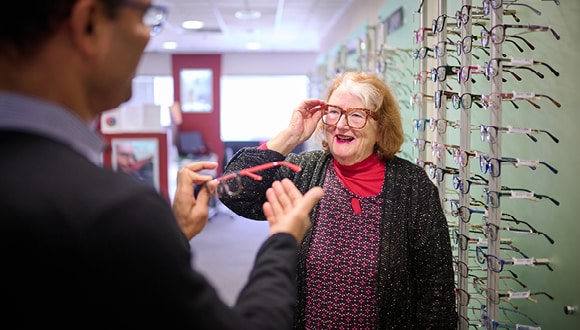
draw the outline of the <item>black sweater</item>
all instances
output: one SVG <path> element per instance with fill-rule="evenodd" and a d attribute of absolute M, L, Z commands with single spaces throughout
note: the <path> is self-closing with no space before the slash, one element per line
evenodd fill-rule
<path fill-rule="evenodd" d="M 40 328 L 55 326 L 60 329 L 124 328 L 129 329 L 273 329 L 290 329 L 296 297 L 295 270 L 297 247 L 295 239 L 290 234 L 276 234 L 267 239 L 261 247 L 248 280 L 233 308 L 223 303 L 208 281 L 198 272 L 192 270 L 190 245 L 178 226 L 169 204 L 153 189 L 124 174 L 100 168 L 67 146 L 36 135 L 0 130 L 0 247 L 2 259 L 2 281 L 0 288 L 4 323 L 21 328 Z"/>
<path fill-rule="evenodd" d="M 381 241 L 379 251 L 379 268 L 376 292 L 378 319 L 377 329 L 455 329 L 457 325 L 451 246 L 447 222 L 443 212 L 437 188 L 430 180 L 423 169 L 408 161 L 396 157 L 386 163 L 381 231 Z M 265 219 L 261 207 L 265 200 L 265 192 L 274 180 L 289 177 L 303 193 L 314 186 L 321 186 L 331 159 L 330 155 L 319 150 L 284 156 L 274 151 L 255 148 L 245 148 L 237 152 L 226 167 L 226 173 L 234 172 L 244 168 L 273 161 L 287 161 L 299 165 L 303 171 L 294 172 L 282 166 L 260 172 L 264 180 L 258 181 L 242 176 L 243 189 L 241 194 L 234 196 L 220 196 L 221 201 L 234 212 L 245 217 L 258 220 Z M 310 231 L 302 242 L 298 263 L 298 305 L 295 325 L 297 329 L 304 329 L 304 297 L 305 263 L 311 236 Z M 316 214 L 316 207 L 311 214 Z"/>

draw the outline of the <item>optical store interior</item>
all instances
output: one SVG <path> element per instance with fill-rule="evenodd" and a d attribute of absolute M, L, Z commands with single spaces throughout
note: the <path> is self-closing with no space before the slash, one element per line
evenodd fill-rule
<path fill-rule="evenodd" d="M 578 96 L 580 40 L 580 0 L 362 0 L 297 1 L 329 7 L 327 19 L 320 25 L 320 15 L 311 14 L 320 27 L 314 48 L 305 44 L 283 49 L 268 45 L 248 51 L 219 45 L 226 31 L 212 31 L 212 26 L 181 38 L 173 50 L 160 47 L 177 33 L 175 20 L 151 40 L 133 81 L 133 98 L 118 108 L 103 113 L 97 125 L 109 146 L 103 157 L 104 164 L 118 170 L 130 147 L 135 168 L 144 168 L 141 179 L 149 180 L 169 202 L 172 198 L 178 169 L 188 162 L 204 160 L 218 161 L 218 168 L 206 174 L 219 176 L 228 160 L 242 147 L 260 146 L 288 124 L 293 109 L 304 98 L 324 98 L 334 74 L 346 71 L 374 72 L 386 82 L 398 98 L 406 139 L 398 156 L 424 167 L 438 189 L 447 218 L 453 251 L 459 329 L 485 328 L 482 317 L 498 320 L 501 329 L 580 329 L 580 174 L 580 115 Z M 280 1 L 247 1 L 238 1 L 248 15 L 249 9 L 263 14 L 239 19 L 247 34 L 258 34 L 262 25 L 274 25 L 283 15 Z M 319 140 L 312 139 L 297 148 L 294 153 L 320 148 Z M 185 17 L 178 7 L 184 1 L 171 1 L 169 16 Z M 279 34 L 270 36 L 291 44 L 280 28 Z M 250 42 L 251 37 L 237 37 L 236 42 Z M 235 9 L 220 11 L 233 17 Z M 221 1 L 214 1 L 214 14 Z M 210 221 L 223 221 L 217 216 Z"/>

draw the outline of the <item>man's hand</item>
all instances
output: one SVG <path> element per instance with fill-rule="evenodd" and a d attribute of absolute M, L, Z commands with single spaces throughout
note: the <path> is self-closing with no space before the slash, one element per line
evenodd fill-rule
<path fill-rule="evenodd" d="M 201 232 L 207 223 L 209 210 L 209 201 L 216 187 L 216 183 L 212 181 L 204 183 L 214 178 L 208 175 L 201 175 L 196 172 L 206 169 L 216 169 L 218 164 L 215 162 L 194 162 L 186 165 L 179 170 L 177 178 L 177 187 L 174 198 L 173 205 L 173 212 L 177 219 L 181 229 L 188 239 L 192 239 L 196 235 Z M 196 199 L 194 195 L 194 184 L 206 184 L 199 192 Z"/>
<path fill-rule="evenodd" d="M 323 191 L 321 187 L 314 187 L 302 195 L 290 179 L 284 179 L 281 181 L 275 181 L 272 186 L 266 193 L 267 201 L 263 206 L 264 213 L 270 224 L 270 235 L 281 232 L 293 234 L 299 244 L 301 242 L 306 232 L 311 226 L 309 214 L 313 207 L 323 196 Z"/>

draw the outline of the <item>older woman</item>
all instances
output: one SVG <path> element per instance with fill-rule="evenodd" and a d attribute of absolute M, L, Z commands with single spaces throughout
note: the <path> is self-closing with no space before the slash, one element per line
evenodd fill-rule
<path fill-rule="evenodd" d="M 457 320 L 454 293 L 454 277 L 449 232 L 437 190 L 422 168 L 396 156 L 405 138 L 397 102 L 385 83 L 372 74 L 351 72 L 339 75 L 330 87 L 328 101 L 307 99 L 294 111 L 289 125 L 274 138 L 258 148 L 245 148 L 236 153 L 227 166 L 226 173 L 273 161 L 285 161 L 299 165 L 303 169 L 298 172 L 282 165 L 261 172 L 262 181 L 242 176 L 242 189 L 239 194 L 222 194 L 221 201 L 238 215 L 257 220 L 264 219 L 261 206 L 265 199 L 265 192 L 273 180 L 289 177 L 303 193 L 313 186 L 322 186 L 326 193 L 311 214 L 312 227 L 302 242 L 298 264 L 298 298 L 295 327 L 301 329 L 455 329 Z M 307 140 L 317 129 L 322 139 L 322 149 L 295 154 L 290 153 L 297 145 Z"/>

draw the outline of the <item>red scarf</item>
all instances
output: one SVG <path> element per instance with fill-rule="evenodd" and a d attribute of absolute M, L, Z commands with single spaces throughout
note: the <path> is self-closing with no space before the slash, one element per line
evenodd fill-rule
<path fill-rule="evenodd" d="M 374 196 L 380 193 L 384 181 L 385 163 L 378 158 L 377 154 L 374 153 L 364 160 L 353 165 L 341 165 L 334 159 L 333 163 L 336 172 L 342 184 L 350 191 L 359 196 L 365 197 Z"/>

